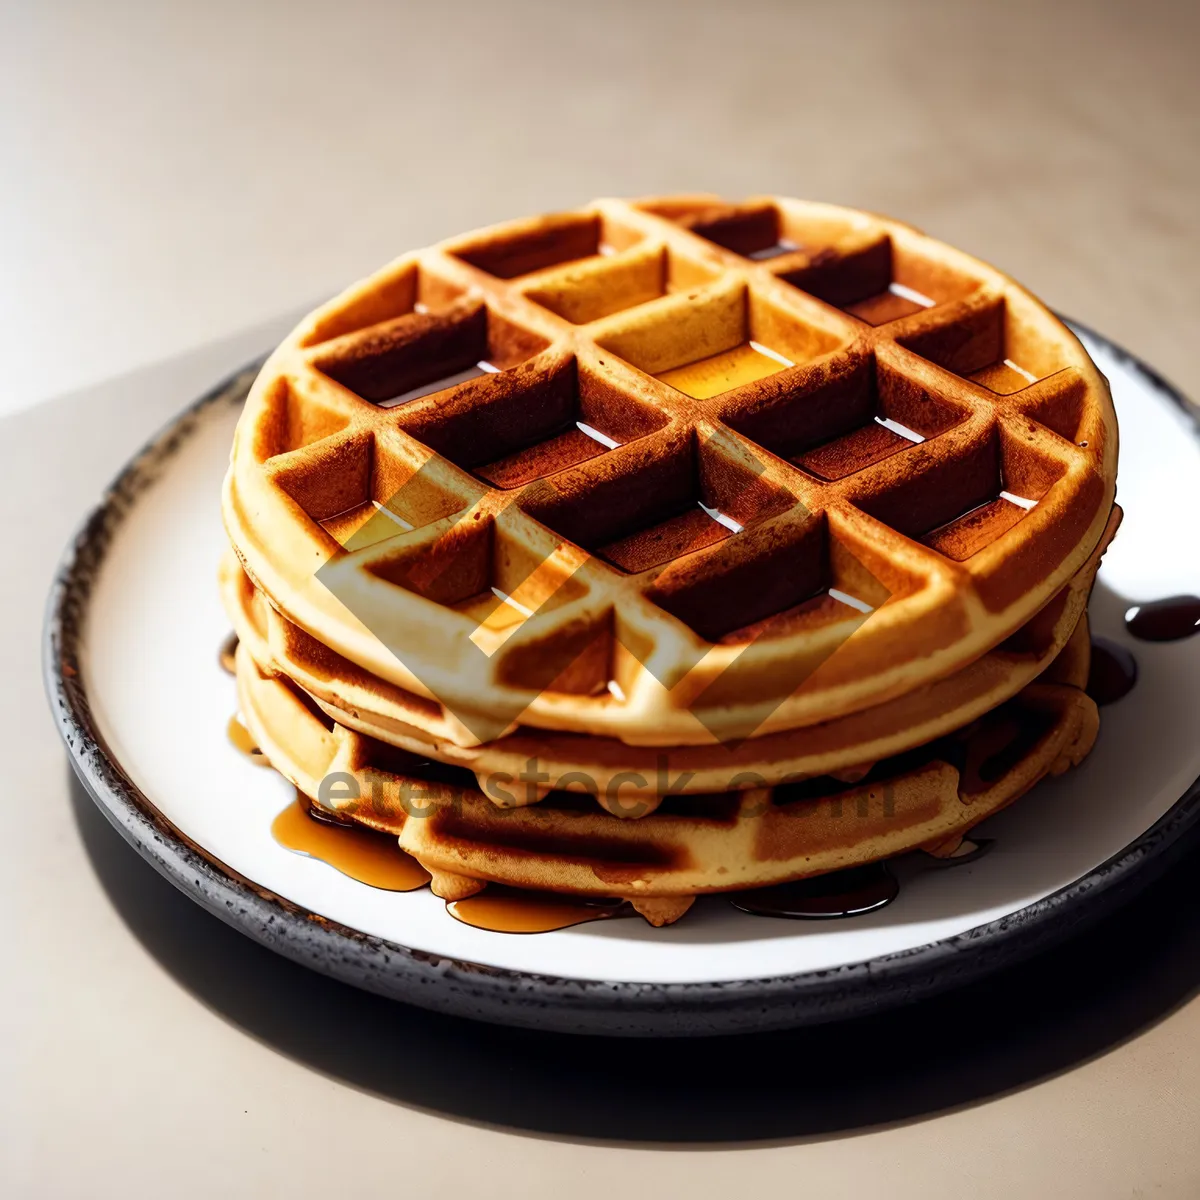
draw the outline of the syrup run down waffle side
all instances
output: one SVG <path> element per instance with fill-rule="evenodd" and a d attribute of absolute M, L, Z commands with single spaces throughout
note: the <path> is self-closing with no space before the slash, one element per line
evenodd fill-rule
<path fill-rule="evenodd" d="M 1117 433 L 1107 386 L 1074 337 L 1035 299 L 993 269 L 895 222 L 829 206 L 771 199 L 734 206 L 687 196 L 632 204 L 605 200 L 577 213 L 510 224 L 405 257 L 306 318 L 265 365 L 239 424 L 222 506 L 231 540 L 252 582 L 293 626 L 367 674 L 454 714 L 439 736 L 462 747 L 488 743 L 517 727 L 584 733 L 635 745 L 698 746 L 808 726 L 873 707 L 950 677 L 1012 636 L 1080 574 L 1103 537 L 1114 497 Z M 388 403 L 443 380 L 436 394 Z"/>
<path fill-rule="evenodd" d="M 578 795 L 559 791 L 530 807 L 499 808 L 479 790 L 471 773 L 405 753 L 337 725 L 287 681 L 262 674 L 244 645 L 236 652 L 239 704 L 249 730 L 271 763 L 328 817 L 387 832 L 431 874 L 433 892 L 447 900 L 461 899 L 493 883 L 581 896 L 626 898 L 654 925 L 670 923 L 685 913 L 697 894 L 742 890 L 809 877 L 923 848 L 939 854 L 951 851 L 965 832 L 1049 775 L 1076 765 L 1090 751 L 1099 724 L 1095 705 L 1082 690 L 1088 671 L 1087 621 L 1042 678 L 958 734 L 877 764 L 868 776 L 851 785 L 826 777 L 777 787 L 699 796 L 672 796 L 659 810 L 636 821 L 618 820 Z"/>
<path fill-rule="evenodd" d="M 1041 674 L 1077 630 L 1086 627 L 1086 603 L 1106 538 L 1078 576 L 1014 636 L 957 673 L 900 698 L 823 724 L 782 731 L 732 745 L 633 748 L 615 739 L 522 728 L 497 741 L 463 748 L 442 734 L 451 717 L 440 706 L 375 679 L 322 646 L 287 621 L 256 591 L 232 555 L 222 565 L 222 595 L 237 635 L 262 672 L 287 679 L 302 689 L 338 724 L 423 757 L 466 768 L 477 775 L 481 789 L 499 804 L 535 803 L 556 787 L 590 793 L 612 814 L 628 818 L 652 812 L 667 794 L 715 792 L 833 773 L 852 778 L 876 761 L 912 749 L 964 726 L 1005 701 Z"/>

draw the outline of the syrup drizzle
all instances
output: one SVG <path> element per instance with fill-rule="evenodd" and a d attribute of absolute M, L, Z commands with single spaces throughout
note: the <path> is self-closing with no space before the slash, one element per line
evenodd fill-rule
<path fill-rule="evenodd" d="M 395 837 L 355 825 L 342 825 L 316 815 L 308 798 L 297 789 L 294 800 L 274 818 L 271 830 L 276 841 L 286 849 L 323 862 L 360 883 L 383 890 L 401 892 L 417 890 L 429 884 L 430 876 L 417 860 L 399 848 Z M 632 914 L 632 908 L 621 899 L 594 900 L 490 885 L 484 894 L 446 903 L 446 910 L 460 922 L 490 931 L 519 934 L 547 932 L 597 920 Z M 227 734 L 231 745 L 257 765 L 271 765 L 237 714 L 229 719 Z M 218 658 L 223 669 L 234 674 L 237 634 L 231 634 L 221 645 Z"/>
<path fill-rule="evenodd" d="M 900 892 L 900 883 L 886 862 L 877 862 L 790 883 L 734 894 L 728 898 L 734 906 L 751 915 L 813 920 L 846 918 L 876 911 L 892 903 Z M 977 861 L 991 850 L 994 844 L 992 839 L 964 839 L 950 855 L 938 856 L 926 853 L 914 857 L 920 870 L 940 870 L 966 865 Z"/>
<path fill-rule="evenodd" d="M 729 901 L 738 909 L 753 915 L 794 919 L 830 919 L 850 917 L 876 911 L 893 902 L 899 893 L 899 884 L 885 863 L 880 862 L 851 868 L 821 876 L 734 894 Z"/>
<path fill-rule="evenodd" d="M 1142 640 L 1158 642 L 1181 640 L 1195 635 L 1200 631 L 1200 597 L 1189 595 L 1178 595 L 1130 608 L 1125 615 L 1126 628 L 1134 636 Z"/>
<path fill-rule="evenodd" d="M 307 797 L 297 789 L 295 799 L 272 822 L 272 835 L 285 848 L 326 863 L 358 883 L 390 891 L 412 891 L 427 885 L 431 876 L 416 860 L 399 848 L 393 835 L 379 833 L 358 825 L 341 825 L 316 815 Z M 735 908 L 755 916 L 811 920 L 844 918 L 876 911 L 895 901 L 900 884 L 884 861 L 803 880 L 733 894 L 728 898 Z M 491 885 L 481 894 L 446 903 L 447 912 L 462 923 L 488 931 L 515 934 L 552 932 L 592 921 L 632 915 L 634 909 L 621 898 L 591 899 Z M 954 867 L 975 861 L 992 847 L 991 840 L 964 841 L 953 854 L 940 858 L 926 854 L 924 868 Z M 230 743 L 257 765 L 271 765 L 236 714 L 226 726 Z M 219 661 L 223 669 L 234 674 L 238 637 L 232 633 L 220 646 Z"/>
<path fill-rule="evenodd" d="M 400 849 L 394 835 L 380 833 L 358 826 L 340 825 L 313 815 L 309 800 L 297 790 L 295 798 L 274 820 L 271 829 L 275 840 L 287 849 L 324 862 L 356 881 L 382 890 L 402 892 L 419 889 L 429 883 L 430 875 L 415 859 Z"/>
<path fill-rule="evenodd" d="M 231 675 L 236 674 L 236 665 L 235 656 L 239 641 L 237 633 L 230 633 L 220 646 L 218 654 L 218 660 L 221 667 L 225 672 Z"/>
<path fill-rule="evenodd" d="M 257 765 L 267 767 L 271 766 L 270 762 L 254 740 L 253 736 L 241 721 L 236 714 L 229 719 L 227 726 L 227 734 L 229 742 L 244 756 Z"/>
<path fill-rule="evenodd" d="M 1130 692 L 1136 683 L 1138 676 L 1138 664 L 1133 654 L 1124 646 L 1103 637 L 1093 637 L 1091 645 L 1091 657 L 1086 692 L 1100 706 L 1114 703 Z"/>
<path fill-rule="evenodd" d="M 297 790 L 296 799 L 274 819 L 271 833 L 283 847 L 323 862 L 362 884 L 390 891 L 413 891 L 425 886 L 431 877 L 418 862 L 397 846 L 394 837 L 358 826 L 340 825 L 314 815 L 309 801 Z M 876 911 L 895 901 L 901 887 L 886 863 L 873 863 L 805 880 L 732 894 L 728 900 L 738 909 L 754 916 L 813 920 L 846 918 Z M 446 903 L 446 911 L 460 922 L 482 930 L 510 934 L 531 934 L 555 931 L 598 920 L 632 916 L 633 908 L 620 898 L 592 899 L 519 889 L 492 884 L 481 894 Z M 924 856 L 923 869 L 943 869 L 973 862 L 991 849 L 992 840 L 964 841 L 960 848 L 947 857 Z"/>
<path fill-rule="evenodd" d="M 632 912 L 632 908 L 620 899 L 594 900 L 555 894 L 523 891 L 492 884 L 483 893 L 460 900 L 447 902 L 446 910 L 454 918 L 473 927 L 495 932 L 524 934 L 550 932 L 597 920 L 625 916 Z"/>
<path fill-rule="evenodd" d="M 660 373 L 656 378 L 696 399 L 705 399 L 769 376 L 794 365 L 792 361 L 770 348 L 753 342 L 748 342 L 734 348 Z"/>

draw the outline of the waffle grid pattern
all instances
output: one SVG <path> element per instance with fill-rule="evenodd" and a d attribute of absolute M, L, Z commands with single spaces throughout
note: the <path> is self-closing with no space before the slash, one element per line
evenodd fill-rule
<path fill-rule="evenodd" d="M 308 317 L 265 366 L 239 430 L 225 508 L 232 541 L 252 579 L 291 620 L 355 663 L 454 712 L 459 742 L 487 741 L 523 722 L 656 744 L 703 743 L 812 723 L 894 697 L 955 670 L 1013 632 L 1077 573 L 1099 541 L 1112 504 L 1117 439 L 1107 387 L 1073 337 L 1037 301 L 997 272 L 900 224 L 837 208 L 772 198 L 734 206 L 699 197 L 643 202 L 600 201 L 579 213 L 510 224 L 405 257 Z M 466 370 L 478 376 L 395 406 L 386 402 Z"/>

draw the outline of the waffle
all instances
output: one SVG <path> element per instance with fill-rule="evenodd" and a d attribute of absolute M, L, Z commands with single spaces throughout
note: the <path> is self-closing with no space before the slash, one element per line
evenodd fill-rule
<path fill-rule="evenodd" d="M 528 764 L 567 790 L 587 791 L 616 816 L 645 816 L 668 794 L 699 793 L 762 786 L 835 772 L 849 778 L 877 760 L 893 756 L 959 729 L 1005 701 L 1043 672 L 1081 624 L 1098 561 L 1111 530 L 1079 575 L 1012 638 L 955 674 L 907 696 L 823 724 L 779 732 L 733 745 L 660 748 L 632 747 L 615 739 L 522 728 L 497 741 L 464 748 L 442 735 L 441 714 L 425 700 L 372 677 L 324 647 L 279 614 L 253 586 L 232 554 L 221 565 L 222 598 L 240 640 L 262 673 L 280 675 L 298 686 L 340 725 L 421 756 L 474 771 L 483 790 L 497 803 L 520 804 L 541 800 L 552 787 L 529 776 Z"/>
<path fill-rule="evenodd" d="M 825 777 L 772 788 L 668 798 L 659 810 L 634 821 L 616 819 L 573 793 L 555 792 L 533 807 L 499 808 L 479 791 L 470 772 L 412 755 L 333 722 L 292 683 L 261 671 L 244 643 L 236 654 L 239 702 L 248 728 L 270 761 L 327 815 L 389 833 L 431 874 L 433 892 L 448 900 L 461 899 L 492 883 L 585 896 L 626 898 L 652 924 L 667 924 L 685 913 L 697 894 L 738 890 L 803 878 L 923 848 L 942 854 L 973 826 L 1026 791 L 1039 779 L 1078 763 L 1092 747 L 1098 724 L 1096 707 L 1084 692 L 1090 651 L 1085 618 L 1067 646 L 1041 678 L 958 734 L 876 764 L 868 776 L 853 785 Z M 338 779 L 337 789 L 321 786 L 325 779 Z"/>
<path fill-rule="evenodd" d="M 459 748 L 504 745 L 534 729 L 638 747 L 703 747 L 826 724 L 948 681 L 1004 644 L 1079 579 L 1101 542 L 1113 507 L 1117 442 L 1109 389 L 1073 335 L 1036 300 L 1001 273 L 902 224 L 846 209 L 775 198 L 729 206 L 709 196 L 598 202 L 578 212 L 507 224 L 402 258 L 307 317 L 270 358 L 253 388 L 237 431 L 222 504 L 229 537 L 253 585 L 291 626 L 347 664 L 345 679 L 378 680 L 380 697 L 424 706 L 419 729 Z M 677 893 L 712 886 L 710 873 L 652 875 Z M 383 705 L 365 723 L 382 732 L 396 708 Z M 326 697 L 347 713 L 363 710 L 341 689 Z"/>

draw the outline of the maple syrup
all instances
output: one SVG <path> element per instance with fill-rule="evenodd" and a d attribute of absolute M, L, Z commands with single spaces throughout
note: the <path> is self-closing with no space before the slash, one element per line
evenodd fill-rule
<path fill-rule="evenodd" d="M 274 839 L 287 849 L 324 862 L 350 878 L 369 886 L 389 891 L 411 891 L 425 886 L 431 877 L 412 856 L 401 850 L 394 835 L 376 832 L 361 826 L 343 825 L 315 816 L 307 797 L 297 790 L 294 801 L 275 818 L 271 826 Z"/>
<path fill-rule="evenodd" d="M 791 361 L 773 351 L 752 343 L 745 343 L 735 348 L 659 373 L 657 379 L 696 399 L 705 399 L 769 376 L 793 365 Z"/>
<path fill-rule="evenodd" d="M 633 910 L 620 899 L 598 900 L 547 893 L 524 891 L 492 884 L 479 894 L 460 900 L 447 902 L 446 909 L 449 914 L 465 924 L 493 932 L 529 934 L 554 931 L 593 921 L 625 915 Z"/>
<path fill-rule="evenodd" d="M 227 736 L 231 745 L 243 755 L 256 765 L 270 767 L 270 762 L 255 741 L 253 736 L 236 714 L 229 719 L 227 726 Z"/>
<path fill-rule="evenodd" d="M 1126 628 L 1134 636 L 1142 640 L 1159 642 L 1180 640 L 1196 635 L 1200 630 L 1200 597 L 1189 595 L 1178 595 L 1130 608 L 1125 617 Z"/>
<path fill-rule="evenodd" d="M 236 656 L 239 640 L 236 633 L 230 633 L 226 639 L 221 643 L 218 654 L 218 660 L 221 667 L 227 673 L 232 675 L 236 673 Z"/>
<path fill-rule="evenodd" d="M 1103 637 L 1093 637 L 1091 645 L 1091 656 L 1086 691 L 1097 705 L 1107 705 L 1115 702 L 1130 692 L 1136 683 L 1138 676 L 1138 664 L 1133 654 L 1124 646 Z"/>
<path fill-rule="evenodd" d="M 899 892 L 899 884 L 884 862 L 854 867 L 821 876 L 734 894 L 728 898 L 736 908 L 753 915 L 794 919 L 834 919 L 860 915 L 881 909 L 894 901 Z"/>

